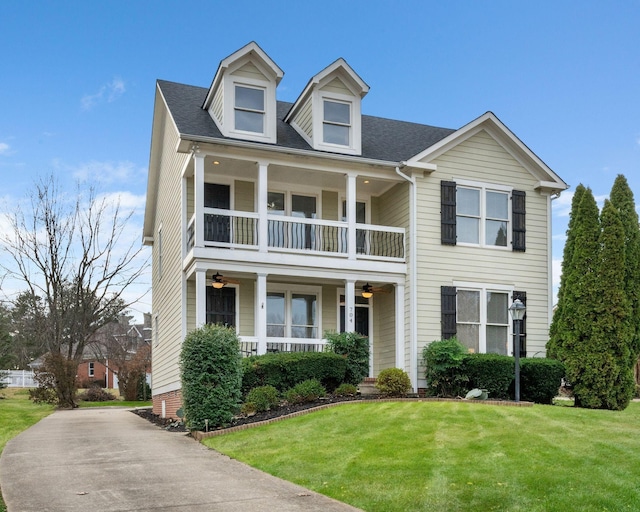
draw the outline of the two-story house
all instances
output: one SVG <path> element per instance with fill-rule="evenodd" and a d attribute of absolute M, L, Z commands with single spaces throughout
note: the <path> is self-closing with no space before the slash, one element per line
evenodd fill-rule
<path fill-rule="evenodd" d="M 457 130 L 362 115 L 361 104 L 370 86 L 341 58 L 312 77 L 294 103 L 277 101 L 275 93 L 284 71 L 253 41 L 221 61 L 209 88 L 157 81 L 143 240 L 153 248 L 153 412 L 173 418 L 180 403 L 179 353 L 186 333 L 205 323 L 222 323 L 236 327 L 244 354 L 262 354 L 271 351 L 322 351 L 325 331 L 355 331 L 368 336 L 371 348 L 370 375 L 375 377 L 383 368 L 398 367 L 407 371 L 415 388 L 425 386 L 420 360 L 423 347 L 432 341 L 456 335 L 471 351 L 511 354 L 513 342 L 508 307 L 516 296 L 526 301 L 527 319 L 521 346 L 528 356 L 544 355 L 552 306 L 551 251 L 551 200 L 568 186 L 490 111 Z"/>

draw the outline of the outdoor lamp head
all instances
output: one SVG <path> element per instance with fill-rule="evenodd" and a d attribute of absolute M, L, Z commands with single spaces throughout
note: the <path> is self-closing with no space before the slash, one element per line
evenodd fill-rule
<path fill-rule="evenodd" d="M 523 320 L 526 309 L 525 306 L 520 299 L 515 299 L 509 309 L 509 310 L 513 320 Z"/>

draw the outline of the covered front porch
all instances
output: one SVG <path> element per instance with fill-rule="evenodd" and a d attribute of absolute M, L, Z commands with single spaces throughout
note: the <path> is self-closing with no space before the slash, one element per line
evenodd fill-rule
<path fill-rule="evenodd" d="M 308 271 L 302 274 L 280 270 L 276 273 L 239 271 L 219 266 L 212 268 L 210 263 L 202 262 L 185 275 L 186 296 L 185 313 L 185 331 L 207 323 L 219 323 L 234 327 L 241 338 L 241 352 L 246 356 L 278 352 L 294 352 L 323 351 L 326 343 L 325 332 L 356 332 L 368 337 L 370 345 L 370 377 L 376 376 L 383 368 L 398 367 L 408 371 L 408 355 L 405 345 L 405 291 L 404 276 L 386 276 L 384 280 L 375 280 L 367 275 L 365 279 L 339 278 L 340 271 Z"/>

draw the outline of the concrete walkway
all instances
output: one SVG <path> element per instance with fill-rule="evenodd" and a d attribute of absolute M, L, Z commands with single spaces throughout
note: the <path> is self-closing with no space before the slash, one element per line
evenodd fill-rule
<path fill-rule="evenodd" d="M 99 408 L 55 412 L 9 442 L 0 457 L 0 487 L 9 512 L 131 511 L 217 511 L 286 512 L 290 511 L 353 512 L 354 508 L 259 471 L 206 448 L 184 434 L 164 431 L 125 409 Z"/>

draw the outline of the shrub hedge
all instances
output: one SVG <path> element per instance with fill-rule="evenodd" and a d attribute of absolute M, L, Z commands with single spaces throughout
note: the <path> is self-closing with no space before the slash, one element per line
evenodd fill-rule
<path fill-rule="evenodd" d="M 552 359 L 530 358 L 520 359 L 521 367 L 520 373 L 521 381 L 520 387 L 522 400 L 543 404 L 551 404 L 553 399 L 558 393 L 562 379 L 565 375 L 565 368 L 563 363 L 557 360 Z"/>
<path fill-rule="evenodd" d="M 467 386 L 468 376 L 462 369 L 463 362 L 467 354 L 467 349 L 454 337 L 432 342 L 424 348 L 422 355 L 425 368 L 425 377 L 427 381 L 430 395 L 443 397 L 460 395 Z"/>
<path fill-rule="evenodd" d="M 344 381 L 346 366 L 346 359 L 340 355 L 328 352 L 307 352 L 305 353 L 277 353 L 249 357 L 242 360 L 243 377 L 242 382 L 242 393 L 246 395 L 252 388 L 267 385 L 274 386 L 278 391 L 283 392 L 306 380 L 317 379 L 330 393 Z"/>
<path fill-rule="evenodd" d="M 329 351 L 340 355 L 346 358 L 346 369 L 344 382 L 349 384 L 358 385 L 362 382 L 363 378 L 367 377 L 369 370 L 369 360 L 370 354 L 369 339 L 366 337 L 354 332 L 344 332 L 340 333 L 328 331 L 324 333 L 327 340 L 327 347 Z"/>
<path fill-rule="evenodd" d="M 322 384 L 316 379 L 309 379 L 295 385 L 294 387 L 285 392 L 285 397 L 286 401 L 292 404 L 298 404 L 312 402 L 326 395 L 326 390 Z"/>
<path fill-rule="evenodd" d="M 510 399 L 510 388 L 514 380 L 515 368 L 514 358 L 496 354 L 467 354 L 463 360 L 461 372 L 468 377 L 467 391 L 474 388 L 485 389 L 488 391 L 490 399 Z M 463 397 L 465 393 L 460 393 Z"/>

